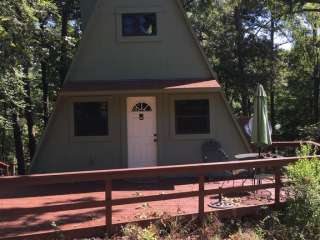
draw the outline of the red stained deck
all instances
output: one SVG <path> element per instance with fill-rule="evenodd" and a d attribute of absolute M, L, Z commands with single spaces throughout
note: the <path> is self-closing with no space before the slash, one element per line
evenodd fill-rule
<path fill-rule="evenodd" d="M 105 208 L 101 207 L 95 208 L 87 208 L 88 205 L 95 201 L 104 201 L 105 194 L 103 185 L 98 183 L 83 183 L 79 184 L 62 184 L 56 185 L 7 190 L 1 189 L 0 194 L 0 239 L 20 235 L 24 235 L 54 231 L 53 222 L 62 230 L 84 229 L 90 227 L 103 226 L 105 223 Z M 126 223 L 131 222 L 158 217 L 164 214 L 168 214 L 173 216 L 191 214 L 198 212 L 198 197 L 187 198 L 138 204 L 132 204 L 113 207 L 112 220 L 114 224 Z M 123 181 L 115 184 L 113 189 L 112 198 L 115 199 L 139 196 L 145 196 L 178 192 L 185 192 L 194 190 L 198 190 L 198 184 L 189 183 L 184 181 L 177 184 L 172 184 L 173 181 L 165 180 L 155 182 L 136 183 Z M 272 204 L 274 201 L 274 189 L 269 189 L 271 197 L 250 193 L 240 195 L 236 197 L 230 197 L 229 200 L 235 201 L 235 208 Z M 205 189 L 216 189 L 222 187 L 242 186 L 243 180 L 236 180 L 235 182 L 231 181 L 223 181 L 209 182 L 205 184 Z M 212 201 L 217 201 L 217 196 L 205 196 L 205 212 L 218 211 L 209 207 L 208 203 Z M 63 208 L 67 205 L 75 204 L 82 209 L 64 211 Z M 252 180 L 247 180 L 244 185 L 252 185 Z"/>

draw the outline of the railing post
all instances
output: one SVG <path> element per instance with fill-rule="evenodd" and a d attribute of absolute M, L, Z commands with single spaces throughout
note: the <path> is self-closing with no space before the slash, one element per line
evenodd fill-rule
<path fill-rule="evenodd" d="M 203 223 L 204 221 L 204 199 L 205 195 L 204 188 L 205 178 L 204 176 L 200 176 L 199 179 L 199 197 L 198 206 L 199 210 L 198 208 L 199 218 L 200 222 Z"/>
<path fill-rule="evenodd" d="M 109 236 L 111 235 L 112 227 L 112 202 L 111 204 L 112 196 L 112 181 L 110 180 L 106 180 L 105 183 L 105 206 L 106 216 L 105 220 L 106 228 L 106 232 Z"/>
<path fill-rule="evenodd" d="M 275 206 L 278 207 L 279 207 L 280 203 L 280 198 L 281 184 L 282 186 L 281 181 L 281 170 L 280 166 L 276 166 L 278 167 L 275 167 Z"/>

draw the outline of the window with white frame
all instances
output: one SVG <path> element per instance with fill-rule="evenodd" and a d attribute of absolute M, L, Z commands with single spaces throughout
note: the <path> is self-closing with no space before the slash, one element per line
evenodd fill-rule
<path fill-rule="evenodd" d="M 209 108 L 210 104 L 208 99 L 190 99 L 186 100 L 174 100 L 175 118 L 175 135 L 201 134 L 210 134 L 210 112 Z"/>
<path fill-rule="evenodd" d="M 93 102 L 74 102 L 73 107 L 74 132 L 74 136 L 77 137 L 101 136 L 105 136 L 109 135 L 108 116 L 108 103 L 104 101 L 97 101 Z"/>

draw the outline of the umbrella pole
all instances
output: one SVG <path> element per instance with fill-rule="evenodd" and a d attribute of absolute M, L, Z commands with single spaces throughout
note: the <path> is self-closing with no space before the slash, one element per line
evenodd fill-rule
<path fill-rule="evenodd" d="M 257 143 L 258 147 L 258 156 L 260 159 L 261 153 L 261 149 L 259 144 L 260 138 L 260 111 L 256 111 L 258 112 L 257 117 L 257 133 L 258 145 Z M 261 103 L 260 102 L 260 98 L 258 97 L 257 96 L 258 107 Z"/>

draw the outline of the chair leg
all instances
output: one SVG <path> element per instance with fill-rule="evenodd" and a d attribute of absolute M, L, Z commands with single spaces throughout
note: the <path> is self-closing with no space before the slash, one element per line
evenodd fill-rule
<path fill-rule="evenodd" d="M 247 180 L 247 178 L 244 178 L 242 182 L 242 187 L 244 187 L 244 185 Z"/>
<path fill-rule="evenodd" d="M 233 187 L 234 189 L 235 185 L 235 177 L 236 176 L 232 175 Z"/>

